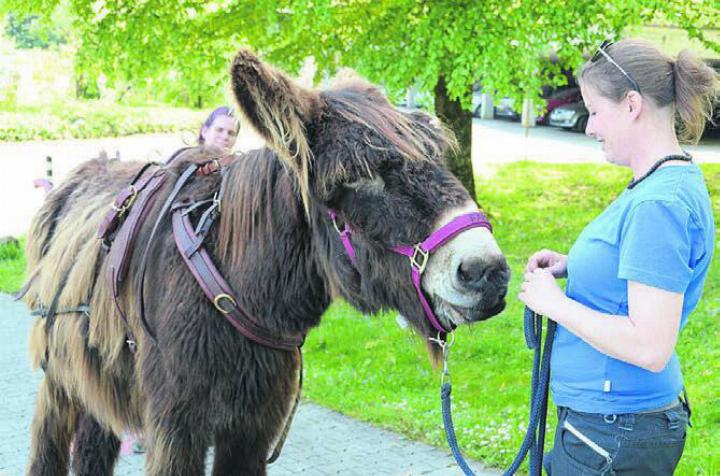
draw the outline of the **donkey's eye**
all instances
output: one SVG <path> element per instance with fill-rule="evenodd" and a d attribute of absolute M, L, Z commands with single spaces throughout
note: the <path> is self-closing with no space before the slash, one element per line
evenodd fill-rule
<path fill-rule="evenodd" d="M 385 183 L 381 176 L 376 175 L 371 179 L 365 178 L 352 182 L 344 184 L 343 185 L 344 188 L 357 192 L 360 192 L 376 194 L 382 193 L 385 187 Z"/>

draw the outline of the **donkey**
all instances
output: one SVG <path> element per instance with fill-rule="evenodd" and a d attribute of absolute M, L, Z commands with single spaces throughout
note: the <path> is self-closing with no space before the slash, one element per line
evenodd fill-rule
<path fill-rule="evenodd" d="M 209 162 L 219 151 L 199 146 L 183 151 L 166 169 L 167 178 L 138 233 L 139 248 L 147 247 L 147 261 L 143 263 L 138 249 L 131 250 L 127 276 L 115 304 L 106 276 L 108 257 L 95 233 L 114 198 L 144 164 L 97 158 L 81 165 L 51 193 L 33 221 L 27 244 L 29 283 L 24 301 L 33 309 L 57 308 L 53 323 L 38 317 L 31 330 L 31 359 L 46 371 L 37 396 L 28 469 L 30 475 L 65 475 L 71 467 L 77 475 L 111 475 L 124 431 L 144 432 L 147 475 L 202 475 L 207 448 L 215 446 L 212 475 L 266 475 L 266 458 L 288 417 L 298 388 L 301 353 L 263 346 L 239 333 L 203 293 L 175 247 L 170 220 L 161 217 L 162 205 L 185 166 Z M 393 308 L 405 316 L 420 335 L 426 338 L 438 335 L 412 281 L 408 258 L 392 250 L 395 246 L 416 244 L 457 217 L 478 210 L 472 198 L 442 161 L 453 140 L 430 115 L 397 111 L 376 87 L 356 78 L 321 91 L 306 90 L 246 50 L 239 51 L 230 66 L 231 86 L 242 115 L 264 138 L 269 147 L 250 152 L 225 166 L 224 173 L 192 178 L 179 192 L 177 201 L 209 199 L 225 181 L 218 224 L 211 229 L 204 244 L 244 309 L 267 329 L 279 334 L 304 334 L 317 325 L 333 298 L 342 298 L 365 314 Z M 503 311 L 510 269 L 488 227 L 472 227 L 443 244 L 423 263 L 422 293 L 442 329 L 485 319 Z M 124 309 L 137 347 L 131 350 L 118 308 Z M 139 285 L 145 310 L 143 319 L 137 312 Z M 338 236 L 339 226 L 353 234 Z M 427 344 L 436 358 L 440 349 Z"/>

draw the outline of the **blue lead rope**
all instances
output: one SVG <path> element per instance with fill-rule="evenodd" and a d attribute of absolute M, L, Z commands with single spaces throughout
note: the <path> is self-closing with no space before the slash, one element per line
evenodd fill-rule
<path fill-rule="evenodd" d="M 531 385 L 530 421 L 521 447 L 511 465 L 502 476 L 513 476 L 529 452 L 531 476 L 542 475 L 542 465 L 547 412 L 550 359 L 556 326 L 554 321 L 548 320 L 546 339 L 541 353 L 542 329 L 542 317 L 526 307 L 524 315 L 524 328 L 526 343 L 529 349 L 535 349 Z M 447 442 L 456 461 L 466 476 L 475 476 L 462 456 L 457 443 L 451 412 L 451 384 L 447 364 L 448 344 L 442 345 L 444 361 L 443 381 L 441 388 L 441 395 L 443 419 Z"/>

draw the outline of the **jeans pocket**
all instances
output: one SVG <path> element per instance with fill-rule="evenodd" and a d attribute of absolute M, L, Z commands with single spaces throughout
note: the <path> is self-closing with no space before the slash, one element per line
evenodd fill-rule
<path fill-rule="evenodd" d="M 560 433 L 559 441 L 564 460 L 576 467 L 578 474 L 593 475 L 603 475 L 610 474 L 613 458 L 607 446 L 595 431 L 590 431 L 579 422 L 573 423 L 568 416 L 561 424 L 559 429 Z"/>

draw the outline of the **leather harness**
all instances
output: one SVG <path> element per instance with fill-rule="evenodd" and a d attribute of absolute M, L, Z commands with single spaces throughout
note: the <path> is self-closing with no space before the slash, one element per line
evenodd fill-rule
<path fill-rule="evenodd" d="M 206 296 L 225 319 L 246 338 L 260 345 L 278 350 L 294 352 L 298 355 L 299 366 L 298 389 L 294 401 L 272 453 L 266 461 L 269 465 L 279 457 L 300 402 L 303 382 L 303 362 L 301 349 L 305 339 L 305 334 L 281 335 L 266 328 L 256 319 L 240 307 L 232 289 L 217 268 L 203 244 L 219 214 L 227 175 L 225 166 L 235 159 L 233 154 L 198 164 L 190 164 L 180 175 L 159 213 L 146 244 L 140 263 L 140 272 L 137 289 L 138 303 L 138 317 L 148 338 L 156 343 L 156 339 L 145 317 L 144 302 L 144 282 L 150 248 L 159 226 L 168 211 L 172 211 L 172 226 L 175 243 L 186 265 Z M 144 173 L 153 166 L 149 164 L 143 167 L 128 187 L 119 193 L 99 229 L 98 236 L 109 249 L 108 275 L 116 307 L 122 318 L 126 332 L 126 341 L 131 352 L 136 352 L 136 342 L 127 319 L 118 302 L 119 293 L 128 269 L 128 259 L 132 253 L 139 228 L 148 214 L 156 194 L 166 179 L 166 168 L 155 168 L 143 179 Z M 211 175 L 215 173 L 222 173 L 220 188 L 211 199 L 194 202 L 175 200 L 182 187 L 194 177 Z M 190 213 L 205 208 L 196 227 L 191 223 Z M 173 162 L 185 149 L 180 149 L 165 164 Z"/>
<path fill-rule="evenodd" d="M 175 243 L 186 265 L 208 299 L 226 320 L 245 337 L 263 346 L 286 351 L 294 351 L 303 345 L 305 336 L 301 334 L 281 335 L 266 328 L 239 305 L 234 292 L 218 270 L 203 243 L 219 214 L 226 176 L 224 167 L 236 157 L 230 155 L 213 159 L 202 164 L 190 164 L 181 174 L 161 209 L 146 244 L 140 263 L 140 277 L 137 290 L 138 300 L 138 316 L 147 336 L 155 342 L 156 338 L 145 317 L 144 294 L 144 283 L 150 247 L 160 224 L 168 212 L 172 211 L 172 226 Z M 98 230 L 98 238 L 103 240 L 103 246 L 109 249 L 107 275 L 116 307 L 123 321 L 130 350 L 135 352 L 136 343 L 127 318 L 119 303 L 119 295 L 129 267 L 129 259 L 135 246 L 138 230 L 148 215 L 157 192 L 166 181 L 166 168 L 147 163 L 126 188 L 120 191 Z M 179 192 L 193 177 L 209 175 L 222 172 L 221 188 L 212 199 L 195 202 L 175 201 Z M 191 223 L 190 212 L 204 209 L 196 227 Z M 180 149 L 165 164 L 173 162 L 186 149 Z"/>

